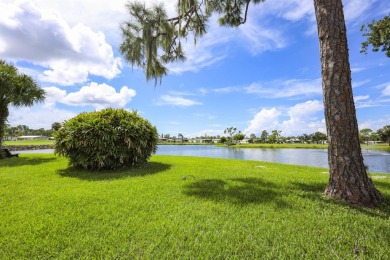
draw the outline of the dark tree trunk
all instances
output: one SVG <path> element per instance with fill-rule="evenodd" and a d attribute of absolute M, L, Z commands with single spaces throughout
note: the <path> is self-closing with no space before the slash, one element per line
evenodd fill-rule
<path fill-rule="evenodd" d="M 326 123 L 329 145 L 328 152 L 328 156 L 330 175 L 329 183 L 325 191 L 325 195 L 363 206 L 368 207 L 376 207 L 383 199 L 380 193 L 374 186 L 372 182 L 368 177 L 364 163 L 359 142 L 358 128 L 352 91 L 350 66 L 345 25 L 342 2 L 341 0 L 314 0 L 315 12 L 317 21 L 321 60 L 322 74 L 322 83 Z"/>

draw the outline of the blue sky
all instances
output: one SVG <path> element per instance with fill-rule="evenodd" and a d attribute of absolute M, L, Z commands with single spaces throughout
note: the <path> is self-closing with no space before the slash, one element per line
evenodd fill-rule
<path fill-rule="evenodd" d="M 199 40 L 195 47 L 191 38 L 185 45 L 187 62 L 169 65 L 170 73 L 156 87 L 153 82 L 146 82 L 143 71 L 129 66 L 118 51 L 121 40 L 119 24 L 128 19 L 125 6 L 126 0 L 70 0 L 66 1 L 34 0 L 25 1 L 1 0 L 0 5 L 0 58 L 12 63 L 21 71 L 34 77 L 46 91 L 47 97 L 44 103 L 28 108 L 11 108 L 8 120 L 12 126 L 23 124 L 35 128 L 50 128 L 52 123 L 67 120 L 81 112 L 97 110 L 107 107 L 117 107 L 135 110 L 157 127 L 160 134 L 176 135 L 181 133 L 188 137 L 204 135 L 223 135 L 223 129 L 233 126 L 245 133 L 259 135 L 264 130 L 282 130 L 283 136 L 309 134 L 317 131 L 326 132 L 323 112 L 319 50 L 313 4 L 313 0 L 268 0 L 263 4 L 250 7 L 247 24 L 235 29 L 218 27 L 215 16 L 211 20 L 208 34 Z M 354 95 L 360 129 L 368 127 L 375 130 L 390 123 L 390 59 L 383 53 L 360 54 L 360 44 L 363 40 L 360 25 L 390 14 L 390 2 L 385 0 L 344 0 Z M 169 13 L 174 14 L 174 1 L 164 1 Z M 148 5 L 158 1 L 145 1 Z"/>

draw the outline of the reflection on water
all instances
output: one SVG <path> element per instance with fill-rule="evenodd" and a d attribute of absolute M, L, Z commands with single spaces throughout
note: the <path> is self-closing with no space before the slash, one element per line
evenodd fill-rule
<path fill-rule="evenodd" d="M 195 156 L 204 157 L 227 158 L 233 159 L 252 160 L 265 161 L 289 164 L 303 165 L 321 167 L 328 167 L 327 150 L 325 149 L 271 149 L 249 148 L 237 148 L 217 147 L 209 145 L 160 145 L 158 147 L 157 154 L 164 155 Z M 383 151 L 369 150 L 363 149 L 364 162 L 368 167 L 370 172 L 390 173 L 390 153 Z M 21 151 L 17 153 L 53 153 L 53 149 L 47 149 L 45 150 L 25 151 Z"/>

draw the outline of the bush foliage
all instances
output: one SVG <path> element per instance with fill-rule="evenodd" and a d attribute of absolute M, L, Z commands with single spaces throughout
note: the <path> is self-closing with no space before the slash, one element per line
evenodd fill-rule
<path fill-rule="evenodd" d="M 147 162 L 152 153 L 155 153 L 157 148 L 158 134 L 156 128 L 147 121 L 141 117 L 135 112 L 129 112 L 123 109 L 117 109 L 109 108 L 96 112 L 82 113 L 75 117 L 64 123 L 63 127 L 56 132 L 55 153 L 69 158 L 72 166 L 91 170 L 110 169 L 114 169 L 127 166 L 135 166 Z"/>

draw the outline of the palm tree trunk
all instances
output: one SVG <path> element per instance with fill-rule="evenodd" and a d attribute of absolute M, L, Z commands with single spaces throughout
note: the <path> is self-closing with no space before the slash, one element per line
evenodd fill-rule
<path fill-rule="evenodd" d="M 364 163 L 359 142 L 356 114 L 353 98 L 351 80 L 351 75 L 345 25 L 342 2 L 341 0 L 314 0 L 320 46 L 322 74 L 322 83 L 326 122 L 329 145 L 328 152 L 328 157 L 330 173 L 329 183 L 325 191 L 325 195 L 363 206 L 368 207 L 376 207 L 383 199 L 380 193 L 374 186 L 372 182 L 368 177 Z"/>
<path fill-rule="evenodd" d="M 0 147 L 2 146 L 4 135 L 5 130 L 5 126 L 6 120 L 9 114 L 8 108 L 7 105 L 3 104 L 0 104 Z"/>

